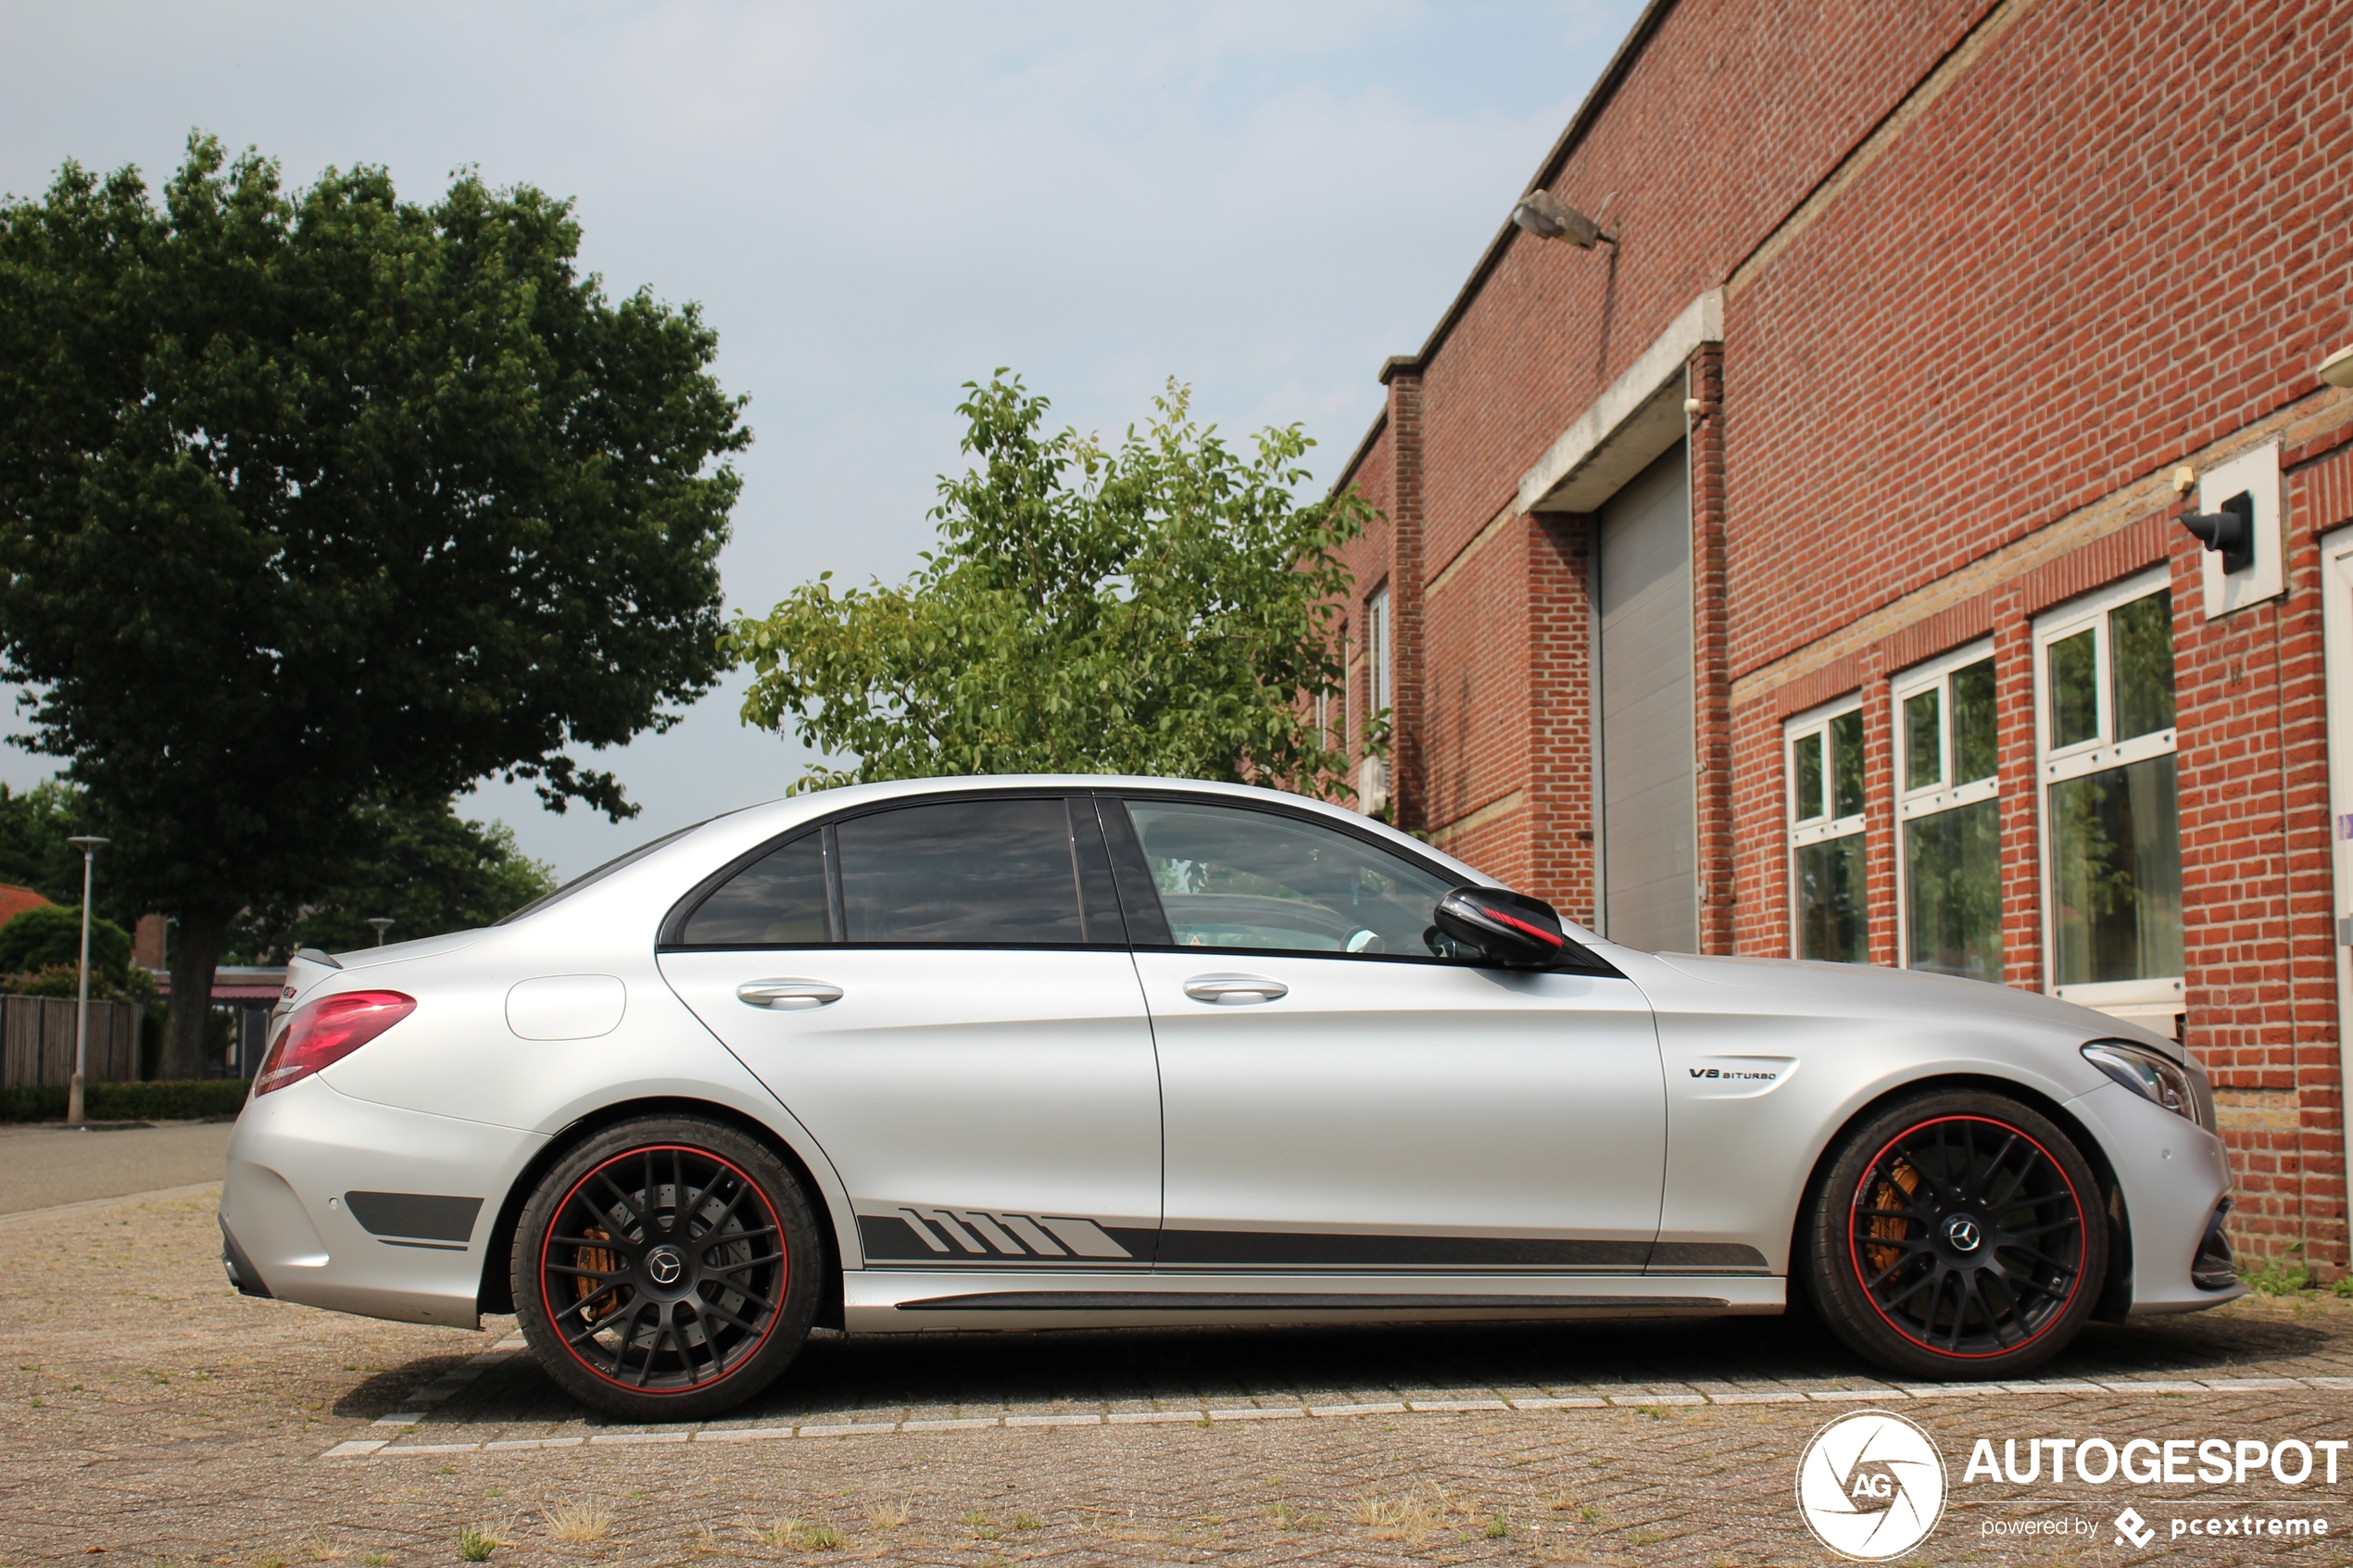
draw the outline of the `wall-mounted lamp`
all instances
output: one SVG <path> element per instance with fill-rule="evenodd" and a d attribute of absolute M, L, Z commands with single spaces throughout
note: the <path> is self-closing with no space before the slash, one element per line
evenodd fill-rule
<path fill-rule="evenodd" d="M 2218 553 L 2224 574 L 2243 571 L 2253 564 L 2255 549 L 2254 533 L 2254 500 L 2251 491 L 2239 491 L 2222 500 L 2214 513 L 2185 513 L 2180 520 L 2187 532 L 2199 540 L 2204 550 Z M 2179 465 L 2171 478 L 2176 495 L 2186 503 L 2199 478 L 2193 466 Z"/>
<path fill-rule="evenodd" d="M 2254 500 L 2251 491 L 2241 491 L 2222 500 L 2215 513 L 2186 515 L 2181 520 L 2185 530 L 2200 541 L 2204 550 L 2219 553 L 2224 573 L 2239 572 L 2252 566 L 2255 558 Z"/>
<path fill-rule="evenodd" d="M 2317 378 L 2325 384 L 2340 388 L 2353 388 L 2353 345 L 2347 345 L 2326 357 L 2316 370 Z"/>
<path fill-rule="evenodd" d="M 1592 249 L 1597 242 L 1617 243 L 1616 237 L 1601 231 L 1596 221 L 1540 188 L 1524 195 L 1512 210 L 1511 220 L 1517 227 L 1541 238 L 1562 241 L 1584 249 Z"/>

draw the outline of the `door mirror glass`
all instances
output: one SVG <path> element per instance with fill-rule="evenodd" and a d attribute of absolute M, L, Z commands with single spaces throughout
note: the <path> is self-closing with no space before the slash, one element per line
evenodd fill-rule
<path fill-rule="evenodd" d="M 1498 889 L 1465 885 L 1450 891 L 1437 903 L 1432 921 L 1441 934 L 1484 955 L 1491 962 L 1509 967 L 1544 967 L 1557 960 L 1568 947 L 1565 932 L 1554 908 L 1539 898 Z"/>

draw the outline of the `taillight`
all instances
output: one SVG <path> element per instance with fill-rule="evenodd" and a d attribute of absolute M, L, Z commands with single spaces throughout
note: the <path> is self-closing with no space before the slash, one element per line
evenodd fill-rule
<path fill-rule="evenodd" d="M 254 1094 L 258 1096 L 286 1085 L 340 1060 L 406 1017 L 417 1006 L 413 997 L 393 991 L 363 991 L 334 995 L 303 1006 L 293 1012 L 272 1044 L 255 1079 Z"/>

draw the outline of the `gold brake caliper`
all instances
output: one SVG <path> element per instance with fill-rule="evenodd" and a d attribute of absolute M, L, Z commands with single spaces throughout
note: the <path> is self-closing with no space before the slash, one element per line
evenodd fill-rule
<path fill-rule="evenodd" d="M 1919 1173 L 1900 1155 L 1875 1185 L 1869 1206 L 1882 1210 L 1902 1209 L 1919 1185 Z M 1881 1214 L 1867 1219 L 1864 1229 L 1867 1236 L 1886 1240 L 1911 1239 L 1913 1223 L 1909 1218 Z M 1867 1242 L 1862 1249 L 1874 1275 L 1883 1273 L 1894 1266 L 1903 1251 L 1894 1247 L 1872 1247 Z"/>
<path fill-rule="evenodd" d="M 609 1314 L 615 1309 L 617 1293 L 610 1281 L 620 1273 L 621 1261 L 617 1252 L 598 1248 L 581 1248 L 576 1250 L 576 1267 L 606 1275 L 604 1281 L 596 1280 L 584 1275 L 575 1275 L 573 1280 L 576 1300 L 595 1296 L 601 1298 L 585 1309 L 587 1322 L 596 1322 Z M 610 1239 L 608 1232 L 592 1226 L 584 1233 L 586 1237 L 598 1241 Z"/>

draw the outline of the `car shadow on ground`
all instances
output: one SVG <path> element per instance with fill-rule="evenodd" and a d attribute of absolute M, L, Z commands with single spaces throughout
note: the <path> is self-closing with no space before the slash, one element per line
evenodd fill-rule
<path fill-rule="evenodd" d="M 1719 1383 L 1842 1382 L 1859 1386 L 1887 1379 L 1806 1316 L 1705 1322 L 1465 1323 L 1178 1328 L 853 1336 L 819 1331 L 776 1386 L 731 1413 L 729 1420 L 889 1419 L 903 1411 L 994 1413 L 1010 1407 L 1088 1409 L 1231 1403 L 1469 1397 L 1618 1385 L 1632 1389 Z M 2279 1374 L 2345 1337 L 2321 1323 L 2277 1317 L 2203 1315 L 2090 1326 L 2068 1351 L 2032 1374 L 2045 1379 Z M 584 1414 L 523 1353 L 493 1367 L 432 1411 L 435 1423 L 512 1424 L 581 1421 Z M 367 1420 L 400 1409 L 409 1391 L 459 1365 L 463 1357 L 434 1357 L 382 1372 L 351 1388 L 334 1406 L 337 1416 Z"/>

